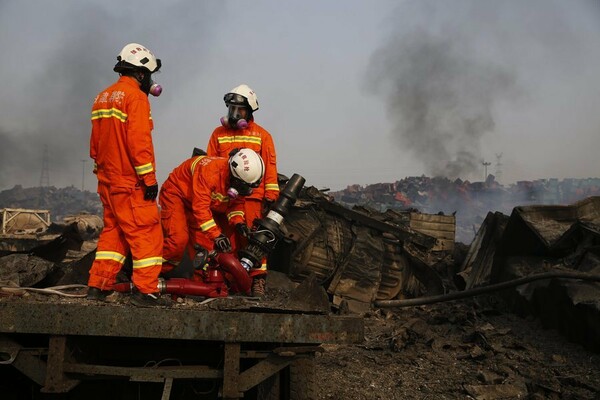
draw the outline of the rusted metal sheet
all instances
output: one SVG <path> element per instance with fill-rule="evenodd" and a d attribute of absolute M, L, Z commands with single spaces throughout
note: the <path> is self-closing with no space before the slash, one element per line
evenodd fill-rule
<path fill-rule="evenodd" d="M 9 333 L 26 333 L 60 335 L 78 335 L 175 339 L 212 341 L 243 342 L 317 343 L 359 343 L 363 340 L 364 326 L 362 319 L 357 316 L 290 314 L 279 312 L 270 313 L 225 311 L 167 308 L 142 309 L 123 305 L 103 304 L 99 305 L 82 302 L 62 302 L 50 303 L 26 301 L 21 299 L 0 299 L 0 332 Z"/>
<path fill-rule="evenodd" d="M 0 234 L 4 235 L 9 234 L 17 235 L 20 234 L 33 234 L 40 233 L 47 230 L 50 225 L 50 214 L 49 210 L 41 210 L 13 208 L 0 209 L 0 218 L 1 222 L 0 229 Z"/>
<path fill-rule="evenodd" d="M 382 232 L 390 232 L 402 240 L 415 243 L 426 248 L 432 248 L 435 244 L 435 239 L 428 235 L 422 234 L 406 226 L 394 225 L 380 221 L 358 212 L 346 208 L 340 205 L 318 199 L 317 202 L 319 206 L 328 211 L 344 217 L 351 220 Z"/>
<path fill-rule="evenodd" d="M 368 304 L 375 300 L 380 283 L 384 249 L 382 240 L 374 237 L 371 233 L 369 228 L 362 226 L 354 226 L 356 237 L 352 248 L 348 255 L 345 263 L 338 269 L 336 274 L 329 285 L 328 292 L 338 296 L 351 299 Z"/>
<path fill-rule="evenodd" d="M 468 289 L 489 284 L 491 275 L 494 258 L 498 243 L 501 238 L 509 217 L 499 212 L 493 213 L 489 212 L 486 216 L 469 248 L 469 250 L 461 268 L 461 272 L 457 276 L 457 282 L 461 282 L 461 289 Z"/>
<path fill-rule="evenodd" d="M 410 227 L 416 231 L 436 238 L 436 244 L 433 246 L 432 251 L 453 251 L 454 247 L 456 230 L 456 219 L 454 215 L 444 215 L 415 213 L 410 213 Z"/>
<path fill-rule="evenodd" d="M 600 224 L 600 197 L 594 196 L 580 201 L 571 205 L 558 206 L 560 205 L 543 206 L 539 205 L 515 207 L 511 216 L 510 224 L 506 229 L 513 229 L 513 224 L 516 230 L 527 230 L 529 234 L 535 235 L 538 241 L 538 246 L 542 246 L 546 248 L 552 247 L 569 229 L 577 221 Z"/>
<path fill-rule="evenodd" d="M 523 278 L 532 275 L 560 270 L 596 273 L 600 272 L 600 257 L 597 252 L 597 245 L 600 241 L 600 197 L 592 197 L 568 206 L 532 206 L 516 207 L 509 218 L 499 213 L 488 215 L 470 248 L 460 276 L 464 279 L 465 287 L 469 288 Z M 600 348 L 600 327 L 597 322 L 600 318 L 600 287 L 598 283 L 555 278 L 520 285 L 517 289 L 503 292 L 507 302 L 521 313 L 532 313 L 539 315 L 545 325 L 557 328 L 574 340 L 596 351 Z"/>

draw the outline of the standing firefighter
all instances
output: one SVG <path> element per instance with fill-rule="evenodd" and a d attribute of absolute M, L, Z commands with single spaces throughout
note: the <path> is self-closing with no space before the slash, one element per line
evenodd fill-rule
<path fill-rule="evenodd" d="M 160 299 L 158 291 L 158 277 L 161 268 L 163 239 L 156 199 L 158 191 L 155 169 L 155 159 L 151 133 L 153 126 L 148 95 L 158 96 L 163 89 L 151 79 L 152 74 L 160 69 L 161 63 L 150 50 L 140 44 L 132 43 L 125 46 L 118 56 L 114 71 L 120 74 L 118 81 L 98 94 L 94 101 L 91 114 L 92 126 L 90 155 L 94 162 L 94 171 L 98 179 L 98 192 L 103 205 L 104 227 L 100 235 L 94 262 L 90 270 L 89 287 L 87 299 L 103 301 L 113 290 L 117 275 L 129 253 L 133 256 L 133 268 L 132 281 L 135 287 L 130 303 L 139 306 L 166 305 L 166 299 Z"/>
<path fill-rule="evenodd" d="M 165 260 L 162 271 L 166 273 L 178 266 L 186 249 L 190 252 L 196 244 L 208 251 L 227 252 L 233 251 L 230 237 L 236 229 L 242 231 L 247 230 L 244 217 L 244 197 L 252 193 L 253 188 L 258 187 L 264 175 L 264 163 L 260 156 L 251 149 L 234 150 L 229 158 L 201 156 L 195 156 L 187 160 L 173 170 L 161 188 L 160 198 L 162 225 L 165 238 L 163 256 Z"/>
<path fill-rule="evenodd" d="M 228 110 L 227 116 L 221 118 L 221 126 L 214 130 L 209 140 L 207 151 L 209 156 L 227 156 L 232 149 L 242 147 L 249 148 L 260 154 L 265 164 L 265 170 L 263 182 L 245 200 L 245 216 L 248 226 L 252 227 L 254 220 L 262 218 L 269 205 L 278 199 L 279 189 L 277 178 L 276 155 L 274 144 L 270 133 L 255 122 L 252 114 L 258 110 L 259 106 L 257 97 L 254 91 L 243 83 L 224 95 L 224 101 Z M 252 292 L 254 296 L 264 296 L 267 270 L 266 260 L 263 260 L 261 267 L 251 271 L 253 277 Z M 245 243 L 244 234 L 240 232 L 236 238 L 239 247 Z"/>

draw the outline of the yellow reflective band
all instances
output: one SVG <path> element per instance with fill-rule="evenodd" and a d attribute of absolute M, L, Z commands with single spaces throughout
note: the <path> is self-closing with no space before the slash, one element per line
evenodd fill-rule
<path fill-rule="evenodd" d="M 100 109 L 92 111 L 91 115 L 91 119 L 94 120 L 104 118 L 116 118 L 122 122 L 126 122 L 128 115 L 120 110 L 114 108 L 109 109 Z"/>
<path fill-rule="evenodd" d="M 229 202 L 229 197 L 221 194 L 220 193 L 212 192 L 211 194 L 211 198 L 212 200 L 216 200 L 222 202 Z"/>
<path fill-rule="evenodd" d="M 265 271 L 267 270 L 267 265 L 266 263 L 262 263 L 260 268 L 258 268 L 258 270 Z"/>
<path fill-rule="evenodd" d="M 151 110 L 149 113 L 149 119 L 152 120 Z"/>
<path fill-rule="evenodd" d="M 233 217 L 238 216 L 244 217 L 244 212 L 242 211 L 233 211 L 229 213 L 228 212 L 227 217 L 228 221 L 230 221 Z"/>
<path fill-rule="evenodd" d="M 133 263 L 133 268 L 136 269 L 151 267 L 159 265 L 162 265 L 162 261 L 163 261 L 162 257 L 151 257 L 146 259 L 138 260 L 134 260 Z"/>
<path fill-rule="evenodd" d="M 212 219 L 200 225 L 201 230 L 205 232 L 206 231 L 216 226 L 214 219 Z"/>
<path fill-rule="evenodd" d="M 140 166 L 136 166 L 135 168 L 137 175 L 143 175 L 153 171 L 154 170 L 151 162 Z"/>
<path fill-rule="evenodd" d="M 279 191 L 279 185 L 277 184 L 265 184 L 265 190 L 268 190 Z"/>
<path fill-rule="evenodd" d="M 199 156 L 192 162 L 191 167 L 191 173 L 193 176 L 196 165 L 199 161 L 206 157 L 207 156 Z"/>
<path fill-rule="evenodd" d="M 180 262 L 180 261 L 167 260 L 167 259 L 162 258 L 162 264 L 168 263 L 169 264 L 175 267 L 179 266 Z"/>
<path fill-rule="evenodd" d="M 261 137 L 253 136 L 223 136 L 218 138 L 218 142 L 219 144 L 230 143 L 241 143 L 245 142 L 250 143 L 261 145 L 262 141 Z"/>
<path fill-rule="evenodd" d="M 96 260 L 111 260 L 116 262 L 120 264 L 123 264 L 126 258 L 125 256 L 119 253 L 110 251 L 97 251 L 95 257 Z"/>

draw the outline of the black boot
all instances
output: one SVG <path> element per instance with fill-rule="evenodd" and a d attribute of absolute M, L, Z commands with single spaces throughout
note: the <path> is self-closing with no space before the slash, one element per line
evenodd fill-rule
<path fill-rule="evenodd" d="M 160 293 L 151 293 L 145 294 L 135 290 L 131 297 L 130 303 L 136 306 L 141 307 L 167 307 L 171 305 L 171 301 L 169 298 L 160 296 Z"/>
<path fill-rule="evenodd" d="M 111 290 L 102 290 L 98 288 L 94 287 L 89 287 L 88 290 L 86 298 L 89 300 L 98 301 L 106 301 L 106 298 L 114 292 Z"/>

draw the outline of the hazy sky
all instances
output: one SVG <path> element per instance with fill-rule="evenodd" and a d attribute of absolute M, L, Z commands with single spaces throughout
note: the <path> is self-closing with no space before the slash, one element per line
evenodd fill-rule
<path fill-rule="evenodd" d="M 150 99 L 155 126 L 153 134 L 159 183 L 197 147 L 205 148 L 211 133 L 226 110 L 221 97 L 232 88 L 244 82 L 256 91 L 261 105 L 254 118 L 274 136 L 280 173 L 304 175 L 308 185 L 339 190 L 352 183 L 371 184 L 425 174 L 480 180 L 485 176 L 482 161 L 492 162 L 487 171 L 495 174 L 496 154 L 502 154 L 502 183 L 528 179 L 600 177 L 600 0 L 544 0 L 266 1 L 84 1 L 0 0 L 0 35 L 2 91 L 0 98 L 0 190 L 21 184 L 27 187 L 40 184 L 44 146 L 48 145 L 50 185 L 60 187 L 70 185 L 81 187 L 83 170 L 86 190 L 96 190 L 88 156 L 91 102 L 97 93 L 118 79 L 112 69 L 119 51 L 128 42 L 138 42 L 150 48 L 163 62 L 163 69 L 154 79 L 164 87 L 162 96 Z"/>

